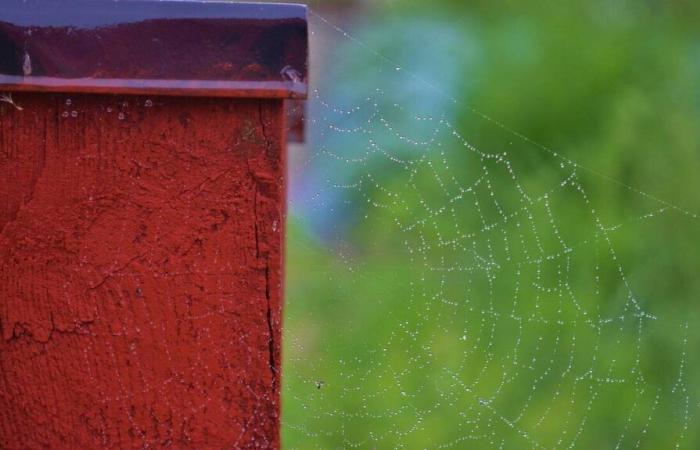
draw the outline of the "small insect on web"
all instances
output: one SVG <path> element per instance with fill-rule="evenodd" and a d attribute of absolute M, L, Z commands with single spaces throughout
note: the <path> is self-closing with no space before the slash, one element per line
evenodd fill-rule
<path fill-rule="evenodd" d="M 689 330 L 698 319 L 690 304 L 668 299 L 652 256 L 657 252 L 652 236 L 673 246 L 670 229 L 698 232 L 698 214 L 625 181 L 620 181 L 514 132 L 447 93 L 440 97 L 428 80 L 312 11 L 314 36 L 339 36 L 332 82 L 313 89 L 306 123 L 311 138 L 292 164 L 283 426 L 288 448 L 686 448 L 699 441 L 689 431 L 697 420 L 697 360 L 688 352 Z M 342 58 L 385 70 L 362 79 L 362 71 L 343 68 Z M 606 204 L 616 201 L 625 207 L 611 210 Z M 310 396 L 308 379 L 315 380 Z"/>

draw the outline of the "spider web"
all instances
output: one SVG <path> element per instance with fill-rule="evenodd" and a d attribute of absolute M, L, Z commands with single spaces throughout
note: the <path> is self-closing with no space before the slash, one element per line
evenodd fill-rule
<path fill-rule="evenodd" d="M 700 438 L 694 431 L 699 406 L 696 386 L 697 362 L 691 349 L 697 318 L 690 305 L 666 297 L 655 281 L 660 278 L 649 242 L 660 241 L 679 224 L 697 230 L 698 214 L 601 174 L 523 136 L 449 96 L 443 105 L 469 107 L 475 121 L 488 122 L 493 133 L 469 136 L 470 125 L 453 122 L 452 114 L 412 100 L 396 87 L 405 69 L 315 13 L 313 28 L 331 30 L 346 44 L 366 51 L 369 65 L 381 73 L 382 87 L 371 86 L 360 98 L 345 94 L 343 82 L 313 91 L 306 121 L 311 134 L 309 147 L 294 150 L 299 161 L 292 177 L 291 218 L 285 336 L 283 437 L 290 448 L 695 448 Z M 604 203 L 621 194 L 630 197 L 626 209 L 611 213 Z M 433 95 L 442 95 L 417 74 L 408 77 Z"/>

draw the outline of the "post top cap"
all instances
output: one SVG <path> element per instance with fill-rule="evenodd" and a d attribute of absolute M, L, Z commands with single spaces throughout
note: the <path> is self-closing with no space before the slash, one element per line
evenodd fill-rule
<path fill-rule="evenodd" d="M 3 0 L 0 6 L 0 90 L 113 93 L 270 98 L 305 98 L 307 93 L 308 46 L 306 6 L 297 4 L 239 3 L 192 0 L 181 1 L 171 0 Z"/>

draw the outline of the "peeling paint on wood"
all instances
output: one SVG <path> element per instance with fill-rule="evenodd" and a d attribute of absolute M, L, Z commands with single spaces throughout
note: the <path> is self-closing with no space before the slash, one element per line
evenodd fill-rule
<path fill-rule="evenodd" d="M 0 104 L 0 448 L 279 448 L 280 339 L 282 296 L 282 255 L 285 215 L 284 110 L 282 100 L 29 93 L 14 93 L 15 104 Z"/>

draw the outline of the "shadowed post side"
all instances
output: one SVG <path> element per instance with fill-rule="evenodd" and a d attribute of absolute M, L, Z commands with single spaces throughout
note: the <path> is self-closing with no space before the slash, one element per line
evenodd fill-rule
<path fill-rule="evenodd" d="M 0 448 L 279 448 L 280 354 L 285 206 L 286 99 L 306 96 L 306 9 L 295 5 L 260 5 L 189 2 L 109 2 L 65 1 L 53 16 L 49 1 L 8 1 L 0 10 L 0 90 L 8 101 L 0 103 Z"/>

